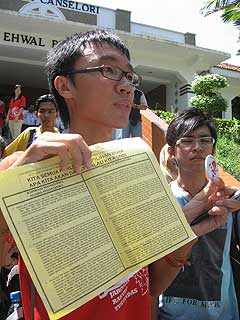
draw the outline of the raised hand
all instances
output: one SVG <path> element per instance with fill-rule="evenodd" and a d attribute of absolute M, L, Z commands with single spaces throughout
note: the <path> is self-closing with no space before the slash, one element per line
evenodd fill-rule
<path fill-rule="evenodd" d="M 74 170 L 79 173 L 83 166 L 90 167 L 91 165 L 91 151 L 81 135 L 75 134 L 60 134 L 45 132 L 38 139 L 34 141 L 28 149 L 17 159 L 11 167 L 15 167 L 23 165 L 40 161 L 49 158 L 53 156 L 59 156 L 61 163 L 61 169 L 66 170 L 71 160 Z"/>
<path fill-rule="evenodd" d="M 188 221 L 190 223 L 200 215 L 205 212 L 209 212 L 205 219 L 200 222 L 192 227 L 193 230 L 198 237 L 209 232 L 215 229 L 226 222 L 227 215 L 230 211 L 227 207 L 221 204 L 221 201 L 225 199 L 226 186 L 221 178 L 215 178 L 212 180 L 210 180 L 206 187 L 193 198 L 183 209 L 183 210 Z"/>

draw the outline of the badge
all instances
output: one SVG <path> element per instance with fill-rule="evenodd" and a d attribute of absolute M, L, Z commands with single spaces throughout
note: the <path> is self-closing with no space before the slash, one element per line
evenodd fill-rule
<path fill-rule="evenodd" d="M 219 172 L 218 167 L 216 161 L 212 155 L 208 155 L 205 160 L 205 167 L 206 173 L 209 179 L 213 179 L 215 177 L 219 177 Z"/>

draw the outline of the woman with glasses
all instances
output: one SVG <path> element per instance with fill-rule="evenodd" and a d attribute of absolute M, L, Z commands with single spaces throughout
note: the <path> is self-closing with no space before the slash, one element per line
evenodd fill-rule
<path fill-rule="evenodd" d="M 10 102 L 7 116 L 6 121 L 8 123 L 12 139 L 14 139 L 20 134 L 22 125 L 23 123 L 23 111 L 26 106 L 26 99 L 22 93 L 22 85 L 20 84 L 16 84 L 14 88 L 14 95 Z"/>
<path fill-rule="evenodd" d="M 185 267 L 183 272 L 180 272 L 174 281 L 166 291 L 160 300 L 159 319 L 163 320 L 170 319 L 178 320 L 183 319 L 213 320 L 221 319 L 225 320 L 230 319 L 239 319 L 237 301 L 234 286 L 233 277 L 230 259 L 230 248 L 233 216 L 229 213 L 226 224 L 207 234 L 200 236 L 198 240 L 193 246 L 189 261 Z M 167 131 L 166 139 L 169 146 L 168 150 L 170 158 L 176 161 L 178 168 L 178 175 L 175 181 L 171 182 L 171 189 L 181 207 L 186 206 L 193 197 L 206 186 L 208 181 L 205 174 L 205 160 L 206 156 L 215 152 L 217 137 L 216 129 L 213 122 L 207 118 L 200 109 L 194 108 L 183 110 L 170 124 Z M 196 226 L 194 223 L 193 231 Z M 169 265 L 170 268 L 174 266 Z"/>

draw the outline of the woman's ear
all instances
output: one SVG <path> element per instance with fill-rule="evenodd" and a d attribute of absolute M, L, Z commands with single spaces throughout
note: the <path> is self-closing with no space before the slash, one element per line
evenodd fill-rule
<path fill-rule="evenodd" d="M 69 78 L 62 76 L 57 76 L 54 80 L 54 84 L 55 88 L 58 92 L 63 98 L 69 99 L 73 97 L 73 91 L 72 93 L 73 88 L 73 84 L 71 82 Z"/>

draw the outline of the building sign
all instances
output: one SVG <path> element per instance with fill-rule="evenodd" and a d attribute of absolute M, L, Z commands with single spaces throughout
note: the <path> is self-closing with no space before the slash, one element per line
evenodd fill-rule
<path fill-rule="evenodd" d="M 48 49 L 55 46 L 58 42 L 58 40 L 53 39 L 49 39 L 33 35 L 27 34 L 8 32 L 4 31 L 2 35 L 2 39 L 1 40 L 6 43 L 7 42 L 13 44 L 17 44 L 25 47 L 26 45 L 32 47 L 44 48 Z"/>
<path fill-rule="evenodd" d="M 99 14 L 99 7 L 97 6 L 92 5 L 75 1 L 65 0 L 31 0 L 35 3 L 40 3 L 44 5 L 51 5 L 56 7 L 61 8 L 79 11 L 85 13 L 95 14 Z"/>

